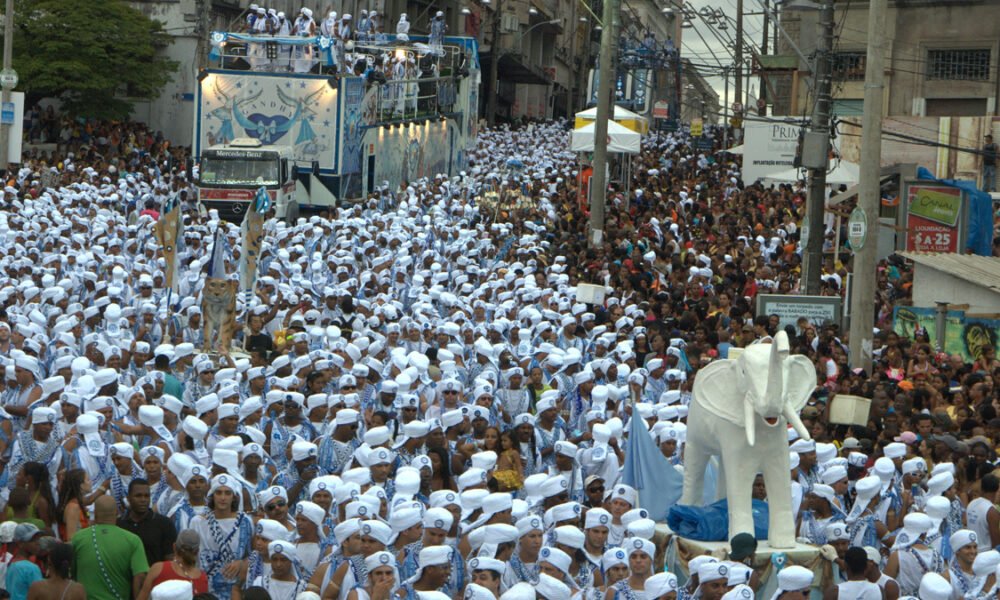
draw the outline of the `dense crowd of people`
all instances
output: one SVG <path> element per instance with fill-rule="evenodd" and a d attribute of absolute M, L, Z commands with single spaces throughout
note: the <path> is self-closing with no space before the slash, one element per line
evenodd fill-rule
<path fill-rule="evenodd" d="M 910 303 L 913 271 L 896 258 L 879 266 L 875 366 L 870 373 L 847 364 L 846 332 L 801 318 L 794 326 L 754 310 L 758 293 L 799 293 L 804 192 L 799 186 L 746 186 L 732 157 L 695 151 L 684 132 L 647 135 L 632 184 L 609 192 L 607 229 L 599 247 L 587 247 L 586 208 L 578 199 L 578 166 L 562 122 L 485 130 L 465 172 L 415 181 L 293 224 L 268 220 L 253 294 L 239 297 L 233 352 L 205 352 L 203 300 L 214 247 L 226 248 L 222 278 L 238 279 L 241 229 L 199 209 L 180 153 L 137 124 L 110 124 L 89 133 L 110 142 L 28 161 L 6 181 L 0 224 L 0 354 L 7 369 L 0 383 L 0 505 L 4 506 L 0 579 L 11 598 L 424 599 L 751 599 L 761 586 L 754 539 L 731 539 L 728 556 L 695 556 L 681 572 L 664 570 L 657 525 L 639 503 L 639 492 L 622 480 L 630 419 L 641 418 L 669 466 L 683 471 L 686 423 L 693 382 L 702 367 L 786 331 L 793 349 L 816 365 L 815 391 L 800 415 L 813 439 L 790 440 L 790 479 L 799 542 L 817 547 L 830 576 L 789 564 L 776 575 L 776 599 L 804 598 L 810 590 L 836 598 L 993 598 L 998 592 L 1000 514 L 994 504 L 1000 481 L 993 473 L 1000 432 L 995 339 L 971 363 L 933 351 L 925 330 L 908 340 L 892 330 L 892 308 Z M 161 211 L 175 204 L 183 213 L 177 290 L 165 290 L 166 260 L 151 231 Z M 873 399 L 865 427 L 830 424 L 827 409 L 837 393 Z M 823 278 L 823 294 L 841 295 L 851 256 L 833 236 Z M 481 211 L 476 201 L 490 191 L 523 199 L 502 210 Z M 604 285 L 603 303 L 579 302 L 578 284 Z M 758 480 L 753 497 L 766 501 L 770 491 Z"/>

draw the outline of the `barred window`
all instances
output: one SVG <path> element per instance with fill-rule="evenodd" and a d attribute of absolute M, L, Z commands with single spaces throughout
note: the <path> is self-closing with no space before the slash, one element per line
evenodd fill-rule
<path fill-rule="evenodd" d="M 862 81 L 865 79 L 866 51 L 858 51 L 856 52 L 837 52 L 832 55 L 832 69 L 833 79 L 837 81 Z"/>
<path fill-rule="evenodd" d="M 925 77 L 929 80 L 952 80 L 985 81 L 990 80 L 991 62 L 991 49 L 942 50 L 929 50 Z"/>

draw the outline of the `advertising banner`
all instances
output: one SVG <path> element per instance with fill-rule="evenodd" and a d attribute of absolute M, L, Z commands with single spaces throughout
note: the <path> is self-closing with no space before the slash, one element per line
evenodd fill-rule
<path fill-rule="evenodd" d="M 910 251 L 955 253 L 959 248 L 959 224 L 963 206 L 963 194 L 960 188 L 936 185 L 911 185 L 908 189 L 907 198 L 906 249 Z"/>
<path fill-rule="evenodd" d="M 801 317 L 806 317 L 814 326 L 821 327 L 828 323 L 841 324 L 842 312 L 841 308 L 842 300 L 839 296 L 804 296 L 773 294 L 759 294 L 757 298 L 757 314 L 766 315 L 777 315 L 780 320 L 779 327 L 783 328 L 787 325 L 796 325 L 797 320 Z"/>
<path fill-rule="evenodd" d="M 745 125 L 743 160 L 743 181 L 749 185 L 767 176 L 792 169 L 801 128 L 796 124 L 751 122 L 747 121 Z"/>

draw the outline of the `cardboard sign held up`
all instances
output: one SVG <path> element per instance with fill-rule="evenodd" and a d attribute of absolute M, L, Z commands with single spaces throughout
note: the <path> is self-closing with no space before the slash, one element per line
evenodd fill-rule
<path fill-rule="evenodd" d="M 838 394 L 832 398 L 829 413 L 829 421 L 836 424 L 855 425 L 867 426 L 871 403 L 870 399 L 852 395 L 842 394 Z"/>
<path fill-rule="evenodd" d="M 576 293 L 577 301 L 586 304 L 590 304 L 603 305 L 605 300 L 606 292 L 606 288 L 602 286 L 590 284 L 578 284 Z"/>

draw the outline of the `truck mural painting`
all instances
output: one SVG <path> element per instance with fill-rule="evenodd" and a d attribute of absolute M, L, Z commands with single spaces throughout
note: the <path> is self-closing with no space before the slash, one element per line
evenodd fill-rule
<path fill-rule="evenodd" d="M 292 159 L 304 163 L 319 161 L 321 168 L 333 168 L 338 91 L 329 87 L 326 78 L 302 76 L 296 77 L 278 77 L 252 72 L 210 73 L 202 83 L 200 139 L 204 147 L 228 143 L 237 138 L 254 138 L 266 145 L 286 145 L 292 147 Z"/>

